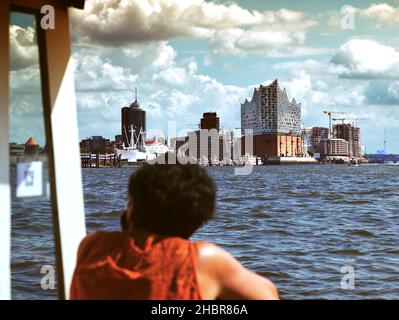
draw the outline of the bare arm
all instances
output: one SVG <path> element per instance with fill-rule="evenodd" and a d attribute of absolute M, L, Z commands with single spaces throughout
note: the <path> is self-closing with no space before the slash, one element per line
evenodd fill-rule
<path fill-rule="evenodd" d="M 219 247 L 208 243 L 197 243 L 198 257 L 198 263 L 199 281 L 201 292 L 205 292 L 203 298 L 229 299 L 275 300 L 279 298 L 278 291 L 272 282 L 267 279 L 256 274 L 243 267 L 236 259 L 227 252 Z"/>

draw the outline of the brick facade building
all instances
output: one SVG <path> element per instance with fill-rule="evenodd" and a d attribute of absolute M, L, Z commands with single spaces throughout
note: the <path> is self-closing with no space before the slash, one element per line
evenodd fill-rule
<path fill-rule="evenodd" d="M 321 157 L 327 157 L 331 156 L 333 157 L 337 156 L 342 157 L 348 157 L 349 151 L 349 143 L 343 139 L 331 138 L 333 139 L 326 139 L 321 141 L 320 146 L 320 153 Z"/>
<path fill-rule="evenodd" d="M 351 124 L 336 124 L 338 125 L 334 125 L 333 131 L 334 133 L 334 137 L 338 139 L 342 139 L 348 142 L 348 156 L 351 157 L 357 158 L 361 158 L 361 154 L 360 133 L 360 128 L 352 126 Z"/>
<path fill-rule="evenodd" d="M 329 138 L 329 129 L 325 127 L 313 127 L 311 133 L 311 146 L 314 148 L 315 152 L 320 152 L 320 147 L 321 141 L 322 141 Z"/>
<path fill-rule="evenodd" d="M 102 152 L 106 152 L 110 150 L 111 144 L 110 140 L 105 138 L 101 136 L 93 136 L 90 138 L 88 138 L 81 140 L 80 144 L 80 148 L 85 152 L 89 153 Z"/>

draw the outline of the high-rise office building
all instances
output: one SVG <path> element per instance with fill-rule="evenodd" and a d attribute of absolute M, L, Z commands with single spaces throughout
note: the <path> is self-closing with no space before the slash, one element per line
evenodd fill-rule
<path fill-rule="evenodd" d="M 361 154 L 360 133 L 360 128 L 352 126 L 353 125 L 349 124 L 341 123 L 343 124 L 338 124 L 334 125 L 333 129 L 334 137 L 338 139 L 342 139 L 348 142 L 349 146 L 348 152 L 348 156 L 351 157 L 357 158 L 361 158 Z"/>
<path fill-rule="evenodd" d="M 320 145 L 322 141 L 329 138 L 329 129 L 325 127 L 312 127 L 311 131 L 310 144 L 312 148 L 313 148 L 315 152 L 320 152 Z"/>
<path fill-rule="evenodd" d="M 137 99 L 137 88 L 135 91 L 135 100 L 130 106 L 121 108 L 121 132 L 125 146 L 134 145 L 143 145 L 145 140 L 146 122 L 146 112 L 141 108 L 139 103 Z M 133 142 L 131 140 L 133 136 Z"/>
<path fill-rule="evenodd" d="M 219 130 L 220 128 L 220 124 L 219 117 L 217 117 L 217 113 L 215 112 L 205 112 L 207 113 L 203 113 L 203 116 L 200 121 L 200 129 L 205 129 L 209 130 L 214 129 Z"/>

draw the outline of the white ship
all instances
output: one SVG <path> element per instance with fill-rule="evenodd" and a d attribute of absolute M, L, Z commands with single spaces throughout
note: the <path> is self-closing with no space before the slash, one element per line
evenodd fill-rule
<path fill-rule="evenodd" d="M 145 141 L 145 132 L 140 128 L 140 132 L 136 135 L 132 125 L 131 130 L 130 144 L 127 146 L 123 145 L 122 149 L 117 149 L 117 155 L 120 156 L 122 161 L 126 161 L 131 163 L 149 161 L 156 159 L 157 155 L 165 153 L 169 151 L 169 148 L 158 140 L 157 138 L 147 143 Z M 126 129 L 125 129 L 125 133 L 127 136 Z"/>
<path fill-rule="evenodd" d="M 384 164 L 388 166 L 399 166 L 399 162 L 387 161 L 385 161 Z"/>
<path fill-rule="evenodd" d="M 153 154 L 157 155 L 166 153 L 171 150 L 161 141 L 160 142 L 158 138 L 154 138 L 154 140 L 146 141 L 145 144 L 145 148 L 147 153 Z"/>

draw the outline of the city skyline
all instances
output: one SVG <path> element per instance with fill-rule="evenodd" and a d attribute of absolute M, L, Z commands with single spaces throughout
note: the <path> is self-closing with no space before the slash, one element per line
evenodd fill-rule
<path fill-rule="evenodd" d="M 358 123 L 363 132 L 362 143 L 370 153 L 383 149 L 385 127 L 388 133 L 388 153 L 399 153 L 399 142 L 393 139 L 399 132 L 399 83 L 397 75 L 399 68 L 399 40 L 389 36 L 398 27 L 399 1 L 385 1 L 373 5 L 374 1 L 337 1 L 333 3 L 310 1 L 297 2 L 293 1 L 239 1 L 219 2 L 194 0 L 176 1 L 133 1 L 115 6 L 115 14 L 120 10 L 131 13 L 130 20 L 118 20 L 118 25 L 113 24 L 112 14 L 95 15 L 99 1 L 88 1 L 83 12 L 71 10 L 71 16 L 74 57 L 76 64 L 76 85 L 80 138 L 95 135 L 112 137 L 120 131 L 120 109 L 134 101 L 134 88 L 139 87 L 139 101 L 147 113 L 148 127 L 166 130 L 168 120 L 177 121 L 181 129 L 194 129 L 189 124 L 195 123 L 203 112 L 211 110 L 217 112 L 225 129 L 232 129 L 240 125 L 240 104 L 251 97 L 254 88 L 261 84 L 267 85 L 277 77 L 290 98 L 302 103 L 303 114 L 302 119 L 306 127 L 317 126 L 328 126 L 328 119 L 321 111 L 326 110 L 346 111 L 371 120 Z M 11 139 L 25 141 L 28 136 L 34 136 L 38 121 L 34 110 L 26 110 L 31 103 L 40 104 L 40 99 L 30 81 L 39 79 L 33 46 L 34 32 L 24 15 L 16 18 L 11 34 L 13 58 L 12 64 L 11 89 L 17 93 L 11 96 L 11 103 L 15 106 L 11 121 L 13 126 L 19 128 L 27 118 L 32 125 L 32 134 L 17 129 Z M 354 11 L 354 29 L 342 29 L 341 19 Z M 106 8 L 111 6 L 111 1 L 102 1 Z M 38 140 L 42 145 L 43 139 L 39 133 Z"/>

